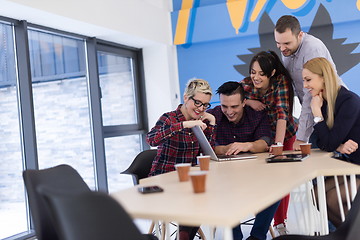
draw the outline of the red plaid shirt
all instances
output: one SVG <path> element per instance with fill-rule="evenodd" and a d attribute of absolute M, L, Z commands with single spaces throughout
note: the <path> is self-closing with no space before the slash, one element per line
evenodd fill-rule
<path fill-rule="evenodd" d="M 285 137 L 285 140 L 287 140 L 294 136 L 297 130 L 297 125 L 292 115 L 289 114 L 289 97 L 287 83 L 288 80 L 283 75 L 279 75 L 272 84 L 265 94 L 261 95 L 259 90 L 255 88 L 252 81 L 250 77 L 244 79 L 240 82 L 244 88 L 245 92 L 245 97 L 248 99 L 257 100 L 265 104 L 268 112 L 272 130 L 272 137 L 275 138 L 277 120 L 282 119 L 287 121 L 287 125 Z"/>
<path fill-rule="evenodd" d="M 180 109 L 182 105 L 180 104 L 176 110 L 171 112 L 165 113 L 160 117 L 156 124 L 146 136 L 146 140 L 150 146 L 157 146 L 157 155 L 154 160 L 152 166 L 149 176 L 153 176 L 175 170 L 174 165 L 178 163 L 189 163 L 196 164 L 196 158 L 200 153 L 200 146 L 196 137 L 190 128 L 183 128 L 182 122 L 186 120 Z M 214 137 L 214 126 L 208 124 L 208 126 L 204 132 L 213 147 L 215 143 Z"/>

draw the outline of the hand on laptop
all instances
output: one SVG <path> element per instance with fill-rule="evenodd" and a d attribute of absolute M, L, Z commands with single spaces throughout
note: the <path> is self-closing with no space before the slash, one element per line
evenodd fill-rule
<path fill-rule="evenodd" d="M 225 154 L 228 155 L 235 155 L 241 152 L 246 152 L 250 151 L 250 150 L 253 146 L 254 145 L 250 142 L 243 142 L 245 143 L 239 142 L 235 142 L 226 146 L 228 146 L 228 148 Z"/>

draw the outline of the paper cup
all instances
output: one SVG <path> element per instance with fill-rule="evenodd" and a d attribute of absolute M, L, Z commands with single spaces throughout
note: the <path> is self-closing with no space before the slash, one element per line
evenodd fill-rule
<path fill-rule="evenodd" d="M 191 179 L 194 193 L 201 193 L 205 192 L 206 179 L 207 171 L 192 171 L 188 173 Z"/>
<path fill-rule="evenodd" d="M 200 170 L 207 171 L 209 170 L 210 160 L 210 156 L 208 155 L 204 155 L 206 156 L 197 156 L 197 160 L 199 165 L 200 165 Z"/>
<path fill-rule="evenodd" d="M 190 163 L 178 163 L 180 164 L 175 164 L 175 167 L 177 171 L 180 183 L 181 182 L 188 181 L 189 179 L 189 175 L 188 175 L 191 165 Z"/>
<path fill-rule="evenodd" d="M 274 155 L 281 155 L 283 152 L 283 145 L 272 145 L 271 148 L 272 148 L 272 152 L 270 152 Z"/>
<path fill-rule="evenodd" d="M 304 144 L 300 144 L 300 147 L 302 154 L 310 154 L 311 152 L 311 143 L 302 143 Z"/>

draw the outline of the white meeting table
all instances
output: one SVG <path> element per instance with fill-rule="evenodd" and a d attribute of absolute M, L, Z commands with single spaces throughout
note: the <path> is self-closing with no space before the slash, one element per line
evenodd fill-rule
<path fill-rule="evenodd" d="M 360 174 L 360 166 L 331 158 L 331 153 L 313 149 L 311 155 L 302 162 L 282 163 L 266 163 L 265 159 L 270 154 L 266 153 L 258 154 L 258 158 L 254 159 L 222 162 L 211 162 L 206 181 L 206 192 L 199 194 L 193 193 L 191 182 L 179 182 L 176 171 L 140 180 L 140 185 L 111 194 L 127 211 L 133 218 L 148 219 L 157 221 L 174 222 L 184 225 L 196 226 L 205 225 L 216 227 L 223 227 L 225 240 L 232 240 L 232 228 L 248 217 L 261 211 L 282 198 L 297 187 L 317 177 L 320 182 L 318 190 L 324 192 L 323 183 L 323 176 L 347 175 Z M 157 185 L 163 188 L 165 192 L 150 194 L 141 194 L 136 190 L 140 186 L 148 186 Z M 319 194 L 320 199 L 325 200 L 325 194 Z M 200 169 L 197 167 L 192 167 L 191 171 Z M 327 218 L 326 212 L 323 217 Z"/>

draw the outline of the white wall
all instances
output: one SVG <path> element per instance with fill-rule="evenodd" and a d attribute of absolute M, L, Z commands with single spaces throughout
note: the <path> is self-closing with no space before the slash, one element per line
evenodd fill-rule
<path fill-rule="evenodd" d="M 154 125 L 159 116 L 164 112 L 175 109 L 179 101 L 179 92 L 176 53 L 176 49 L 172 44 L 171 21 L 170 17 L 171 7 L 171 0 L 104 0 L 100 1 L 96 0 L 63 0 L 59 1 L 43 0 L 0 0 L 0 16 L 21 20 L 26 20 L 31 23 L 37 24 L 57 29 L 80 34 L 143 49 L 145 78 L 146 83 L 149 123 L 150 128 Z"/>

